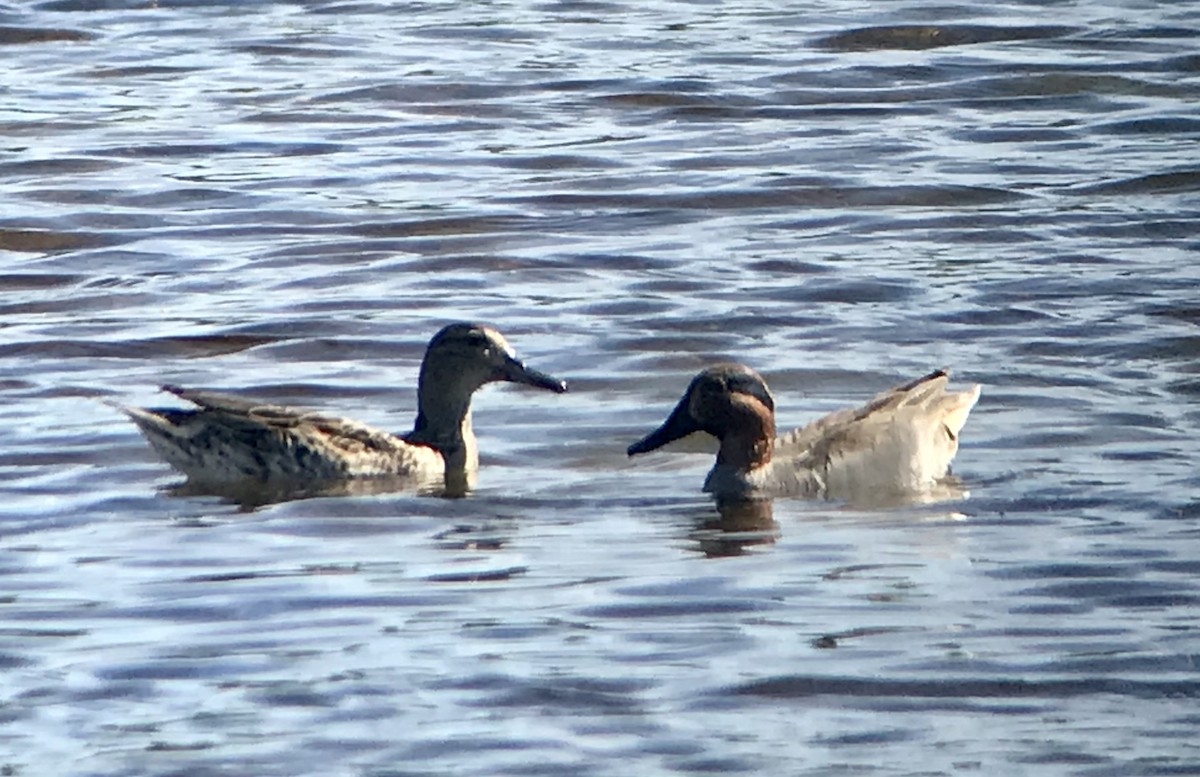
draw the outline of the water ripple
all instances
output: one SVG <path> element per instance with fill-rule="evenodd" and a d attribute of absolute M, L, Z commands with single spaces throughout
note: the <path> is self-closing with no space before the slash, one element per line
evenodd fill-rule
<path fill-rule="evenodd" d="M 1196 773 L 1197 584 L 1200 310 L 1196 304 L 1196 11 L 1186 4 L 1145 6 L 1129 19 L 1094 1 L 1049 19 L 1043 6 L 833 2 L 797 9 L 749 3 L 665 5 L 576 0 L 505 5 L 48 0 L 0 9 L 4 80 L 0 302 L 0 592 L 5 773 L 222 774 L 234 762 L 254 775 L 828 773 Z M 513 387 L 480 391 L 473 421 L 484 459 L 476 491 L 445 500 L 377 485 L 253 499 L 183 487 L 106 400 L 151 405 L 167 380 L 359 417 L 385 429 L 411 428 L 421 353 L 436 328 L 460 318 L 494 322 L 532 362 L 571 381 L 572 391 L 547 404 Z M 722 511 L 699 491 L 714 450 L 700 439 L 630 462 L 624 448 L 660 420 L 700 366 L 715 360 L 745 361 L 771 382 L 782 431 L 942 364 L 985 388 L 954 465 L 969 499 L 879 510 L 787 500 Z"/>

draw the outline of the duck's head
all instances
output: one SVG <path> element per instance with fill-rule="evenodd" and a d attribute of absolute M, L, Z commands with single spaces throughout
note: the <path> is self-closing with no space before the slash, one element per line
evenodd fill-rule
<path fill-rule="evenodd" d="M 753 452 L 746 452 L 753 458 L 769 457 L 769 447 L 774 438 L 774 400 L 764 380 L 758 373 L 743 365 L 730 363 L 714 365 L 700 372 L 690 383 L 684 395 L 667 419 L 660 427 L 627 449 L 630 456 L 651 451 L 697 431 L 708 432 L 722 441 L 722 454 L 727 453 L 728 443 L 737 438 L 752 443 Z M 760 451 L 763 440 L 768 447 Z"/>
<path fill-rule="evenodd" d="M 443 328 L 432 338 L 426 351 L 422 372 L 422 383 L 432 377 L 438 385 L 428 387 L 436 391 L 452 390 L 456 386 L 469 392 L 490 382 L 513 382 L 561 393 L 568 389 L 565 382 L 525 365 L 502 335 L 492 327 L 468 323 L 454 323 Z"/>

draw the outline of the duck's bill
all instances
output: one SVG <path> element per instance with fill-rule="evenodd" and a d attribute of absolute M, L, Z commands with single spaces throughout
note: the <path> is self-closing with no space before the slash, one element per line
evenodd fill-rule
<path fill-rule="evenodd" d="M 642 439 L 629 446 L 626 453 L 631 456 L 655 450 L 669 443 L 687 436 L 699 430 L 699 426 L 695 422 L 687 408 L 687 396 L 676 407 L 664 423 L 658 428 Z"/>
<path fill-rule="evenodd" d="M 521 361 L 517 359 L 510 359 L 503 368 L 502 375 L 503 380 L 526 385 L 559 393 L 567 392 L 567 384 L 562 380 L 537 370 L 528 367 Z"/>

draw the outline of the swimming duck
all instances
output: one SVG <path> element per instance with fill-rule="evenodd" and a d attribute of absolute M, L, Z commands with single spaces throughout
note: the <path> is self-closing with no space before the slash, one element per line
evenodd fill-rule
<path fill-rule="evenodd" d="M 870 495 L 918 493 L 932 488 L 946 476 L 958 446 L 958 436 L 981 392 L 979 384 L 959 393 L 946 393 L 948 372 L 942 369 L 880 394 L 861 407 L 837 411 L 781 437 L 775 435 L 774 400 L 762 376 L 742 364 L 720 364 L 704 369 L 693 379 L 679 403 L 660 427 L 627 449 L 630 456 L 651 451 L 694 432 L 704 431 L 718 438 L 720 445 L 715 464 L 706 479 L 703 489 L 719 497 L 796 496 L 854 499 Z"/>
<path fill-rule="evenodd" d="M 487 383 L 508 381 L 561 393 L 567 390 L 565 382 L 525 366 L 499 331 L 482 325 L 455 322 L 439 331 L 429 343 L 420 370 L 415 428 L 403 437 L 377 430 L 356 421 L 281 406 L 261 404 L 234 397 L 167 385 L 162 389 L 199 407 L 195 409 L 151 409 L 119 407 L 133 420 L 152 446 L 167 462 L 196 482 L 213 483 L 255 480 L 326 481 L 379 477 L 431 482 L 467 477 L 478 467 L 477 442 L 472 430 L 470 404 L 473 392 Z"/>

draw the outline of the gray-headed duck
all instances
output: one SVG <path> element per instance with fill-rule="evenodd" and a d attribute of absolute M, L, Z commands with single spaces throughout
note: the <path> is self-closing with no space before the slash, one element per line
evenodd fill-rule
<path fill-rule="evenodd" d="M 715 464 L 707 477 L 703 488 L 719 497 L 798 496 L 849 499 L 920 493 L 933 488 L 948 474 L 950 463 L 957 451 L 959 434 L 981 392 L 979 384 L 959 393 L 946 393 L 948 374 L 944 369 L 881 393 L 862 407 L 837 411 L 776 439 L 773 397 L 760 374 L 741 364 L 720 364 L 703 370 L 693 379 L 679 403 L 659 428 L 627 449 L 630 456 L 648 452 L 699 430 L 717 436 L 720 445 Z"/>
<path fill-rule="evenodd" d="M 565 382 L 525 366 L 502 335 L 491 327 L 457 322 L 442 329 L 430 340 L 420 370 L 415 428 L 403 437 L 376 430 L 356 421 L 280 406 L 260 404 L 229 396 L 168 386 L 162 389 L 199 406 L 195 409 L 149 409 L 121 407 L 164 460 L 196 482 L 213 483 L 256 480 L 265 482 L 279 480 L 313 482 L 379 477 L 406 479 L 428 483 L 469 478 L 478 467 L 477 442 L 472 430 L 470 405 L 473 393 L 487 383 L 509 381 L 561 393 L 567 391 Z"/>

